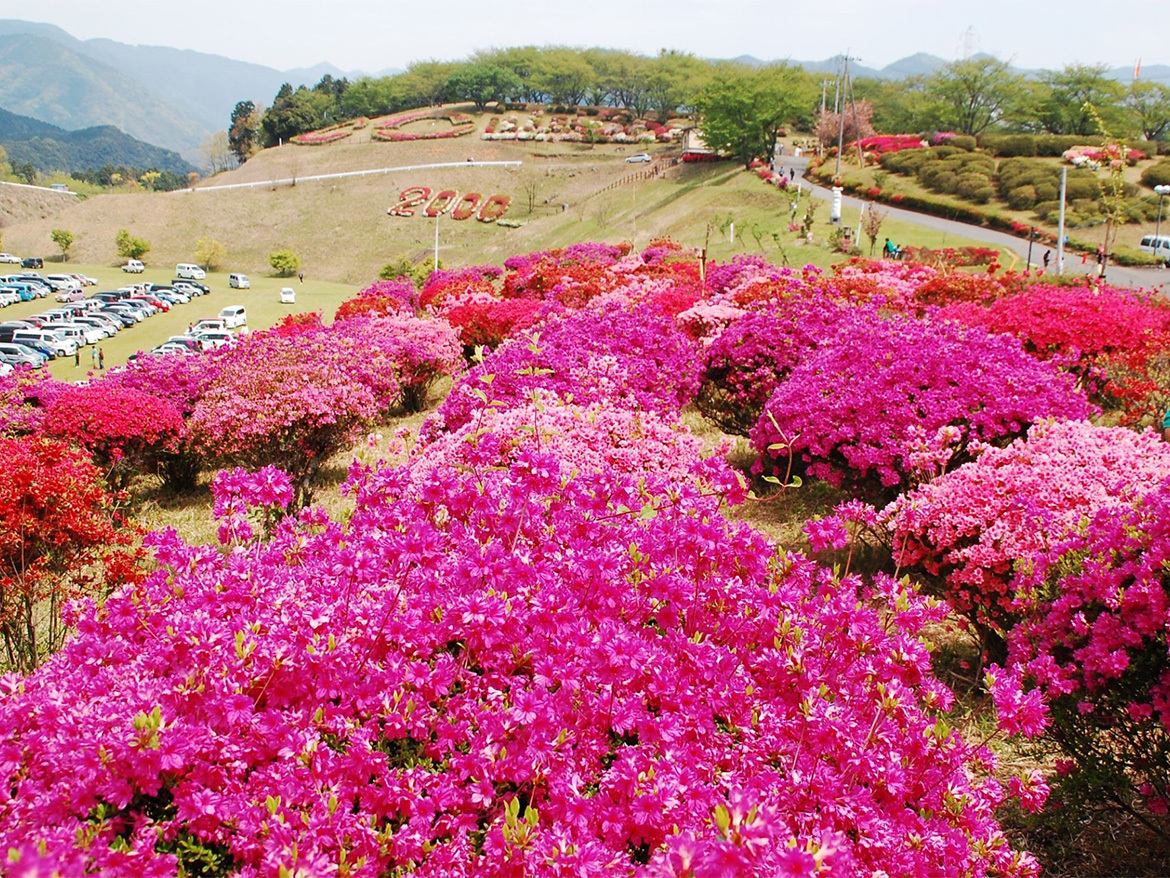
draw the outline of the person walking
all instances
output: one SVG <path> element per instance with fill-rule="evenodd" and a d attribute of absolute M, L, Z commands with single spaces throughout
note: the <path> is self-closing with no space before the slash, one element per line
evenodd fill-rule
<path fill-rule="evenodd" d="M 75 352 L 75 368 L 80 366 L 80 347 Z"/>
<path fill-rule="evenodd" d="M 104 370 L 104 349 L 100 348 L 98 350 L 98 360 L 99 370 Z"/>
<path fill-rule="evenodd" d="M 303 270 L 301 270 L 298 275 L 299 281 L 302 285 L 304 281 L 304 274 Z"/>
<path fill-rule="evenodd" d="M 1045 271 L 1047 271 L 1049 267 L 1051 256 L 1051 250 L 1046 250 L 1043 256 L 1042 260 Z"/>

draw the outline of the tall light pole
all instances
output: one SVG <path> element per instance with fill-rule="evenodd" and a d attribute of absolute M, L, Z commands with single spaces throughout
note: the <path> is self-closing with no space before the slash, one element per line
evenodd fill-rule
<path fill-rule="evenodd" d="M 1160 225 L 1162 217 L 1163 199 L 1170 194 L 1170 185 L 1156 185 L 1154 188 L 1155 193 L 1159 196 L 1157 221 L 1156 230 L 1156 237 L 1160 236 Z M 1156 241 L 1154 247 L 1156 253 L 1159 248 Z"/>

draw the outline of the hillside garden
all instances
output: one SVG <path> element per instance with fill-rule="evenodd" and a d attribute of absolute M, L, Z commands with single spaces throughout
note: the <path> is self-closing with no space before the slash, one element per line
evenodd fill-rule
<path fill-rule="evenodd" d="M 1165 529 L 1170 448 L 1148 429 L 1164 412 L 1170 308 L 1137 292 L 991 271 L 943 272 L 921 264 L 857 259 L 830 270 L 776 266 L 757 255 L 703 263 L 668 239 L 648 246 L 581 244 L 368 285 L 326 324 L 315 313 L 293 315 L 227 349 L 191 358 L 146 358 L 75 387 L 25 370 L 0 381 L 0 425 L 15 468 L 0 497 L 0 629 L 8 673 L 0 679 L 0 833 L 9 875 L 1030 875 L 1100 868 L 1155 875 L 1164 865 L 1170 787 Z"/>

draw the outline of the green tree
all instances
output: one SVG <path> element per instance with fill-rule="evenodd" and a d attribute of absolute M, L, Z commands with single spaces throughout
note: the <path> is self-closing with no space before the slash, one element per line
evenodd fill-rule
<path fill-rule="evenodd" d="M 533 78 L 538 88 L 548 96 L 549 101 L 555 104 L 573 106 L 582 103 L 598 78 L 597 74 L 581 53 L 575 50 L 561 47 L 544 49 L 539 56 Z"/>
<path fill-rule="evenodd" d="M 150 243 L 144 239 L 130 235 L 127 229 L 120 229 L 115 236 L 115 242 L 117 253 L 120 257 L 128 259 L 141 259 L 151 248 Z"/>
<path fill-rule="evenodd" d="M 650 107 L 656 111 L 659 122 L 664 123 L 681 109 L 690 109 L 694 104 L 697 96 L 711 73 L 711 65 L 701 61 L 688 53 L 664 50 L 655 58 L 650 60 L 647 66 L 646 82 Z"/>
<path fill-rule="evenodd" d="M 483 110 L 488 102 L 505 100 L 510 96 L 519 92 L 520 80 L 511 70 L 488 61 L 461 65 L 448 79 L 448 94 L 451 99 L 473 101 L 478 109 Z"/>
<path fill-rule="evenodd" d="M 937 120 L 935 127 L 970 135 L 979 135 L 1002 118 L 1004 113 L 1022 95 L 1022 77 L 1012 73 L 1008 65 L 996 59 L 986 57 L 956 61 L 944 66 L 926 80 L 925 87 L 927 97 L 933 102 Z"/>
<path fill-rule="evenodd" d="M 813 94 L 807 75 L 781 64 L 755 69 L 729 64 L 720 66 L 697 98 L 697 107 L 701 115 L 699 129 L 708 146 L 721 153 L 735 157 L 747 166 L 755 158 L 766 159 L 773 154 L 777 140 L 777 132 L 788 120 L 812 104 Z"/>
<path fill-rule="evenodd" d="M 67 259 L 68 252 L 75 241 L 75 237 L 74 233 L 68 230 L 58 228 L 51 231 L 50 236 L 52 241 L 60 248 L 63 262 Z"/>
<path fill-rule="evenodd" d="M 1131 85 L 1123 101 L 1123 105 L 1128 112 L 1130 127 L 1135 130 L 1145 139 L 1150 141 L 1164 140 L 1170 132 L 1170 88 L 1163 84 L 1149 81 L 1135 80 Z"/>
<path fill-rule="evenodd" d="M 1099 133 L 1099 127 L 1093 113 L 1094 108 L 1107 125 L 1113 128 L 1118 120 L 1123 89 L 1119 83 L 1105 76 L 1106 66 L 1073 64 L 1058 71 L 1046 71 L 1041 77 L 1041 89 L 1039 93 L 1038 118 L 1045 131 L 1054 134 L 1093 135 Z"/>
<path fill-rule="evenodd" d="M 300 267 L 300 258 L 290 249 L 286 248 L 271 253 L 269 257 L 270 264 L 279 277 L 289 277 L 296 273 Z"/>
<path fill-rule="evenodd" d="M 240 164 L 244 163 L 259 150 L 260 124 L 260 114 L 252 101 L 239 101 L 233 109 L 228 130 L 228 143 L 230 150 Z"/>
<path fill-rule="evenodd" d="M 222 264 L 226 254 L 226 247 L 217 240 L 205 237 L 198 240 L 195 249 L 195 257 L 198 263 L 206 270 L 214 270 Z"/>

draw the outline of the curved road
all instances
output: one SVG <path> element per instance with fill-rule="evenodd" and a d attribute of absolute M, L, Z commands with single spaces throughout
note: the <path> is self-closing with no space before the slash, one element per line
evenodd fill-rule
<path fill-rule="evenodd" d="M 1010 249 L 1021 257 L 1021 264 L 1027 256 L 1028 244 L 1027 240 L 989 228 L 967 224 L 882 203 L 881 207 L 891 216 L 903 221 L 927 227 L 952 235 Z M 1140 268 L 1124 267 L 1112 264 L 1107 267 L 1106 281 L 1114 285 L 1131 288 L 1143 288 L 1166 294 L 1170 279 L 1170 271 L 1162 268 Z M 830 190 L 804 176 L 808 160 L 785 155 L 776 157 L 777 170 L 793 168 L 798 179 L 818 197 L 829 201 L 833 197 Z M 1096 271 L 1095 258 L 1082 263 L 1082 253 L 1065 251 L 1065 272 L 1083 274 Z M 1034 243 L 1032 256 L 1034 264 L 1039 264 L 1046 249 L 1052 249 L 1052 270 L 1055 270 L 1056 248 Z M 843 194 L 842 204 L 857 209 L 870 202 Z"/>

